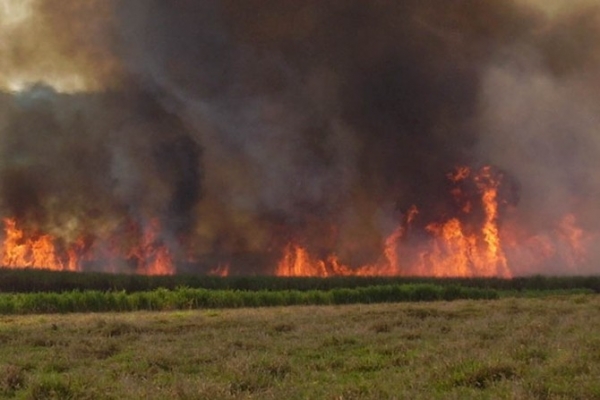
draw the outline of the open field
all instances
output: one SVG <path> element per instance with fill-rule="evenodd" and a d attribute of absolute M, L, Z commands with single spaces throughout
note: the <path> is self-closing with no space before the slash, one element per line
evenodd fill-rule
<path fill-rule="evenodd" d="M 592 399 L 600 397 L 600 297 L 596 295 L 571 295 L 539 298 L 505 298 L 494 300 L 335 306 L 304 306 L 222 310 L 16 316 L 0 316 L 0 398 L 171 399 L 296 399 L 419 398 Z"/>

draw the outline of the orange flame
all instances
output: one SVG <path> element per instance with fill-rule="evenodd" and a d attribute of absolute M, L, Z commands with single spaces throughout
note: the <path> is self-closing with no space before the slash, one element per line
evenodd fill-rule
<path fill-rule="evenodd" d="M 465 233 L 465 228 L 459 219 L 453 218 L 443 223 L 433 223 L 427 226 L 426 230 L 435 236 L 432 249 L 421 255 L 421 265 L 419 269 L 420 274 L 425 274 L 435 276 L 457 276 L 461 277 L 476 276 L 493 276 L 508 277 L 512 275 L 509 269 L 506 257 L 502 249 L 497 222 L 498 216 L 498 205 L 497 196 L 500 182 L 493 175 L 490 167 L 484 167 L 476 177 L 475 181 L 480 192 L 485 218 L 481 231 L 469 234 Z M 462 208 L 463 213 L 468 214 L 472 207 Z M 470 174 L 461 172 L 461 177 L 466 177 Z M 450 178 L 454 183 L 457 180 Z"/>
<path fill-rule="evenodd" d="M 482 170 L 481 174 L 477 176 L 476 181 L 479 188 L 483 193 L 482 197 L 482 201 L 485 213 L 485 222 L 482 229 L 484 240 L 487 245 L 486 251 L 484 252 L 485 262 L 484 267 L 486 270 L 482 272 L 487 275 L 495 275 L 505 277 L 509 277 L 511 274 L 507 265 L 507 260 L 500 243 L 498 224 L 498 189 L 500 184 L 499 180 L 493 177 L 490 166 L 486 166 Z M 488 269 L 492 266 L 492 270 Z"/>
<path fill-rule="evenodd" d="M 60 271 L 67 270 L 74 271 L 78 270 L 77 262 L 71 256 L 65 264 L 57 255 L 57 251 L 55 245 L 55 240 L 52 236 L 45 234 L 32 237 L 26 237 L 25 233 L 18 227 L 15 219 L 8 218 L 3 220 L 5 228 L 5 240 L 2 249 L 2 262 L 3 266 L 11 268 L 29 268 L 48 269 Z"/>
<path fill-rule="evenodd" d="M 342 263 L 336 255 L 331 255 L 325 260 L 311 257 L 306 248 L 294 244 L 290 244 L 285 248 L 283 257 L 278 263 L 275 275 L 283 277 L 319 277 L 342 276 L 371 276 L 378 275 L 382 276 L 395 275 L 395 271 L 392 271 L 389 264 L 382 268 L 378 265 L 365 265 L 358 268 L 352 268 Z"/>
<path fill-rule="evenodd" d="M 145 229 L 140 246 L 131 253 L 138 260 L 137 273 L 148 275 L 172 275 L 176 272 L 173 263 L 173 259 L 169 250 L 165 245 L 160 242 L 159 237 L 161 227 L 158 219 L 153 219 Z"/>
<path fill-rule="evenodd" d="M 443 224 L 431 224 L 427 226 L 426 230 L 435 236 L 432 246 L 430 250 L 421 254 L 421 265 L 418 267 L 419 275 L 425 275 L 429 271 L 431 276 L 469 276 L 472 259 L 471 254 L 477 254 L 477 246 L 476 237 L 467 235 L 463 232 L 463 228 L 461 223 L 458 219 L 454 218 Z"/>
<path fill-rule="evenodd" d="M 59 249 L 56 244 L 59 240 L 48 234 L 41 234 L 27 235 L 23 230 L 19 228 L 16 220 L 11 218 L 3 219 L 5 237 L 2 247 L 2 266 L 9 268 L 27 268 L 46 269 L 58 271 L 80 271 L 82 262 L 86 257 L 86 247 L 83 239 L 78 239 L 64 250 Z M 147 275 L 169 275 L 174 273 L 175 269 L 170 250 L 159 240 L 160 224 L 157 220 L 152 220 L 145 229 L 139 242 L 128 251 L 123 258 L 135 261 L 136 273 Z M 111 265 L 111 260 L 121 258 L 119 251 L 114 249 L 106 256 L 107 263 Z M 119 270 L 113 266 L 111 270 Z"/>
<path fill-rule="evenodd" d="M 325 262 L 321 260 L 313 260 L 309 255 L 307 250 L 301 246 L 289 244 L 284 251 L 284 255 L 277 267 L 276 275 L 284 277 L 305 276 L 327 277 L 329 274 L 327 270 Z"/>
<path fill-rule="evenodd" d="M 406 220 L 384 240 L 381 260 L 374 265 L 366 265 L 353 269 L 341 264 L 334 255 L 325 260 L 313 259 L 305 248 L 295 245 L 288 245 L 276 271 L 276 275 L 283 276 L 376 275 L 382 276 L 395 275 L 449 276 L 461 277 L 476 276 L 490 276 L 509 277 L 513 275 L 508 267 L 508 262 L 501 245 L 498 224 L 498 191 L 501 179 L 495 177 L 490 167 L 485 167 L 473 178 L 480 193 L 482 206 L 485 216 L 482 226 L 477 232 L 468 233 L 459 218 L 451 218 L 444 222 L 427 224 L 426 230 L 432 237 L 426 249 L 419 254 L 416 261 L 410 262 L 408 253 L 404 265 L 401 241 L 406 236 L 407 229 L 417 216 L 418 210 L 413 206 L 407 214 Z M 450 181 L 457 184 L 472 176 L 472 171 L 466 167 L 458 167 L 453 173 L 446 175 Z M 465 214 L 470 214 L 472 207 L 470 201 L 463 199 L 462 189 L 455 187 L 451 193 L 457 202 L 462 205 L 460 210 Z"/>
<path fill-rule="evenodd" d="M 151 275 L 171 275 L 175 273 L 175 269 L 171 253 L 167 247 L 159 241 L 159 236 L 161 228 L 160 223 L 158 219 L 152 219 L 145 229 L 140 244 L 132 249 L 128 258 L 133 258 L 137 263 L 136 271 L 138 274 Z"/>
<path fill-rule="evenodd" d="M 288 244 L 275 268 L 275 275 L 284 277 L 305 276 L 318 277 L 341 276 L 388 276 L 409 275 L 443 277 L 495 276 L 510 277 L 514 274 L 509 265 L 524 273 L 539 271 L 540 266 L 561 262 L 572 268 L 587 262 L 586 251 L 590 243 L 590 236 L 578 226 L 576 216 L 568 213 L 553 229 L 532 235 L 525 232 L 514 219 L 508 219 L 501 229 L 499 224 L 501 175 L 487 165 L 475 172 L 466 167 L 459 167 L 446 176 L 452 184 L 450 195 L 454 202 L 453 214 L 435 222 L 421 221 L 418 232 L 412 227 L 420 216 L 416 206 L 412 206 L 403 217 L 401 223 L 381 241 L 381 254 L 373 263 L 357 266 L 348 265 L 334 253 L 316 256 L 306 247 L 294 241 Z M 132 222 L 129 227 L 103 238 L 81 237 L 69 243 L 50 234 L 24 230 L 15 218 L 5 218 L 4 223 L 4 239 L 0 248 L 3 266 L 10 268 L 35 268 L 62 271 L 82 271 L 89 262 L 102 264 L 105 271 L 122 271 L 124 265 L 135 273 L 149 275 L 169 275 L 176 273 L 175 260 L 178 253 L 166 244 L 159 219 L 151 219 L 143 228 Z M 220 264 L 207 273 L 214 276 L 230 276 L 230 264 Z M 187 262 L 194 262 L 193 258 L 188 253 Z"/>

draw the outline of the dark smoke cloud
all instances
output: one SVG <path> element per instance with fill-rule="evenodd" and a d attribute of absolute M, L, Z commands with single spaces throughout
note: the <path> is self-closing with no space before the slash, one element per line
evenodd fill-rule
<path fill-rule="evenodd" d="M 335 252 L 353 264 L 371 260 L 380 253 L 380 245 L 413 203 L 421 209 L 417 225 L 453 214 L 446 174 L 456 166 L 492 164 L 505 172 L 512 216 L 527 223 L 535 233 L 548 231 L 564 213 L 579 211 L 589 230 L 597 230 L 599 216 L 593 201 L 600 192 L 598 119 L 599 9 L 591 1 L 550 13 L 525 1 L 403 1 L 183 0 L 173 1 L 145 0 L 54 3 L 36 0 L 32 22 L 13 31 L 17 38 L 10 48 L 20 56 L 3 61 L 6 71 L 22 69 L 43 81 L 39 66 L 47 66 L 51 78 L 61 71 L 78 75 L 89 91 L 64 94 L 42 84 L 20 93 L 2 95 L 0 184 L 3 211 L 62 236 L 111 230 L 127 217 L 144 222 L 158 215 L 166 228 L 165 240 L 184 239 L 203 256 L 264 253 L 279 249 L 290 240 L 300 241 L 316 252 Z M 43 36 L 39 49 L 31 44 Z"/>
<path fill-rule="evenodd" d="M 130 221 L 144 224 L 156 217 L 161 218 L 169 236 L 187 232 L 196 220 L 193 209 L 200 196 L 201 180 L 200 147 L 190 139 L 188 132 L 178 117 L 165 111 L 158 103 L 154 94 L 132 89 L 125 93 L 62 95 L 47 87 L 38 86 L 16 96 L 4 96 L 3 102 L 12 110 L 7 116 L 2 145 L 2 203 L 5 216 L 13 216 L 35 228 L 72 240 L 85 233 L 102 234 Z"/>

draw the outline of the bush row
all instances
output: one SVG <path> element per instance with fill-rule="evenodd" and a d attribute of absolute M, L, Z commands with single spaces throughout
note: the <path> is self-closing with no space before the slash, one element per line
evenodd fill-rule
<path fill-rule="evenodd" d="M 285 278 L 269 276 L 234 276 L 225 278 L 199 275 L 183 275 L 150 277 L 146 276 L 89 272 L 83 273 L 46 271 L 42 270 L 13 270 L 0 268 L 0 292 L 11 293 L 44 292 L 69 292 L 75 290 L 116 291 L 136 292 L 151 291 L 159 288 L 174 289 L 183 286 L 193 288 L 254 291 L 268 290 L 272 291 L 293 290 L 303 291 L 320 290 L 329 290 L 343 288 L 356 288 L 383 285 L 420 284 L 434 284 L 440 286 L 457 286 L 490 289 L 505 291 L 543 291 L 585 289 L 600 293 L 600 276 L 560 277 L 534 276 L 509 279 L 493 278 L 441 278 L 403 277 L 342 277 L 320 278 Z"/>
<path fill-rule="evenodd" d="M 322 305 L 393 302 L 408 302 L 468 299 L 495 299 L 499 297 L 496 291 L 489 289 L 472 288 L 456 286 L 443 286 L 428 284 L 415 284 L 413 285 L 394 285 L 372 286 L 352 289 L 342 288 L 325 291 L 316 290 L 300 291 L 296 290 L 276 291 L 266 291 L 212 290 L 200 288 L 179 288 L 175 290 L 161 289 L 145 292 L 128 293 L 124 291 L 75 291 L 59 293 L 34 293 L 0 294 L 0 314 L 26 314 L 82 312 L 94 312 L 191 309 L 206 308 L 228 308 L 303 305 Z"/>

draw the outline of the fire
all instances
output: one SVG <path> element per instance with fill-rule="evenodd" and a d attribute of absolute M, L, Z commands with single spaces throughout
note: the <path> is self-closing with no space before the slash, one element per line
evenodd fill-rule
<path fill-rule="evenodd" d="M 455 183 L 457 183 L 463 181 L 469 177 L 471 173 L 471 169 L 469 167 L 463 166 L 459 166 L 453 172 L 449 173 L 446 175 L 449 180 Z"/>
<path fill-rule="evenodd" d="M 276 275 L 285 277 L 302 276 L 312 276 L 325 277 L 329 276 L 326 267 L 325 262 L 321 260 L 312 260 L 309 255 L 306 249 L 297 245 L 289 244 L 285 249 L 283 258 L 278 265 Z"/>
<path fill-rule="evenodd" d="M 410 225 L 418 213 L 417 207 L 411 207 L 407 213 L 406 218 L 406 225 L 402 225 L 395 229 L 386 239 L 382 259 L 379 263 L 363 265 L 357 268 L 353 268 L 341 262 L 338 256 L 334 254 L 330 255 L 324 260 L 312 257 L 309 253 L 307 249 L 296 244 L 288 244 L 285 249 L 283 257 L 278 263 L 275 275 L 284 277 L 303 276 L 330 277 L 328 276 L 392 276 L 401 274 L 400 261 L 396 249 L 400 240 L 405 234 L 406 227 Z"/>
<path fill-rule="evenodd" d="M 579 266 L 584 266 L 589 262 L 587 252 L 595 236 L 589 234 L 579 227 L 577 219 L 574 214 L 566 214 L 554 229 L 547 232 L 539 233 L 521 240 L 521 244 L 516 241 L 524 236 L 522 232 L 513 233 L 513 235 L 504 235 L 508 240 L 506 247 L 512 259 L 519 263 L 524 272 L 539 270 L 539 265 L 549 260 L 553 264 L 573 269 Z"/>
<path fill-rule="evenodd" d="M 2 249 L 2 264 L 6 267 L 36 268 L 56 270 L 58 271 L 65 270 L 75 271 L 78 270 L 74 254 L 70 253 L 66 261 L 61 260 L 57 255 L 57 250 L 55 244 L 55 240 L 52 236 L 45 234 L 41 234 L 30 237 L 26 237 L 23 231 L 18 227 L 15 219 L 4 219 L 5 231 L 5 240 Z"/>
<path fill-rule="evenodd" d="M 147 226 L 143 233 L 142 239 L 140 244 L 132 249 L 128 258 L 135 260 L 137 264 L 136 272 L 140 274 L 153 275 L 174 275 L 175 269 L 170 251 L 159 239 L 160 229 L 160 224 L 157 219 L 153 219 Z"/>
<path fill-rule="evenodd" d="M 507 261 L 500 244 L 498 224 L 498 190 L 500 183 L 491 173 L 491 168 L 488 166 L 483 168 L 482 172 L 476 179 L 477 184 L 482 193 L 482 201 L 485 212 L 485 222 L 483 228 L 483 234 L 484 240 L 487 245 L 486 260 L 486 265 L 495 265 L 497 273 L 502 276 L 507 276 L 510 274 L 507 267 Z"/>
<path fill-rule="evenodd" d="M 96 245 L 96 247 L 104 247 L 103 251 L 87 246 L 83 238 L 79 238 L 67 246 L 58 246 L 59 240 L 51 235 L 35 233 L 28 235 L 18 225 L 16 219 L 8 218 L 3 220 L 5 237 L 2 246 L 2 266 L 9 268 L 27 268 L 46 269 L 58 271 L 81 271 L 83 262 L 91 260 L 94 252 L 105 260 L 107 265 L 106 269 L 115 271 L 120 270 L 114 264 L 121 260 L 135 264 L 135 273 L 147 275 L 169 275 L 175 272 L 174 262 L 169 248 L 163 244 L 159 238 L 161 228 L 158 220 L 152 220 L 147 226 L 143 232 L 140 239 L 124 253 L 119 250 L 119 246 L 107 244 L 104 246 Z M 120 240 L 113 240 L 115 244 Z"/>
<path fill-rule="evenodd" d="M 288 245 L 277 267 L 276 275 L 284 276 L 376 275 L 380 276 L 399 275 L 408 275 L 442 277 L 494 276 L 507 278 L 513 276 L 505 248 L 517 246 L 513 240 L 507 247 L 502 243 L 499 222 L 499 191 L 503 177 L 488 165 L 476 172 L 462 166 L 447 175 L 448 180 L 455 186 L 449 191 L 459 211 L 457 215 L 426 224 L 424 230 L 428 238 L 417 242 L 409 239 L 409 229 L 419 214 L 417 207 L 411 207 L 402 223 L 383 241 L 381 258 L 374 264 L 351 268 L 341 263 L 335 255 L 321 259 L 313 257 L 306 248 L 296 245 Z M 534 237 L 530 239 L 542 249 L 536 258 L 540 263 L 556 256 L 557 251 L 562 251 L 561 258 L 572 265 L 585 259 L 584 232 L 577 227 L 574 216 L 568 215 L 559 225 L 556 232 L 564 249 L 556 249 L 552 241 Z M 473 183 L 479 198 L 475 199 L 464 191 L 463 184 Z M 478 206 L 483 214 L 480 223 L 474 222 L 473 213 Z"/>
<path fill-rule="evenodd" d="M 481 229 L 472 233 L 467 233 L 464 224 L 457 218 L 453 218 L 443 223 L 431 223 L 425 229 L 434 236 L 432 249 L 421 254 L 421 265 L 418 269 L 421 274 L 427 274 L 428 270 L 432 276 L 491 276 L 510 277 L 511 273 L 499 238 L 498 217 L 498 190 L 500 183 L 499 179 L 494 177 L 490 167 L 485 167 L 473 178 L 481 195 L 481 202 L 485 217 Z M 456 174 L 451 176 L 450 180 L 455 183 L 461 182 L 469 177 L 470 173 L 461 168 L 457 170 Z M 466 202 L 461 211 L 465 215 L 469 215 L 471 211 L 471 202 Z"/>
<path fill-rule="evenodd" d="M 578 226 L 576 216 L 570 213 L 557 223 L 553 231 L 528 235 L 513 219 L 505 226 L 500 224 L 501 216 L 505 214 L 501 196 L 503 175 L 488 165 L 476 171 L 466 167 L 459 167 L 447 175 L 451 205 L 446 212 L 433 221 L 427 221 L 415 204 L 405 212 L 397 226 L 382 239 L 379 257 L 363 265 L 353 265 L 332 252 L 315 254 L 301 241 L 287 243 L 274 270 L 275 275 L 285 277 L 307 276 L 314 277 L 349 276 L 410 276 L 459 277 L 484 276 L 513 277 L 512 265 L 520 271 L 536 271 L 542 265 L 561 262 L 572 268 L 587 261 L 586 252 L 589 242 L 585 231 Z M 71 242 L 31 228 L 24 229 L 15 218 L 5 218 L 4 223 L 4 239 L 1 248 L 3 266 L 9 268 L 40 268 L 61 271 L 82 271 L 89 265 L 99 266 L 103 271 L 125 271 L 147 275 L 170 275 L 177 272 L 177 259 L 185 259 L 185 263 L 193 265 L 199 261 L 189 254 L 191 250 L 164 233 L 159 219 L 151 219 L 145 223 L 124 223 L 106 237 L 83 235 Z M 209 276 L 230 276 L 231 268 L 229 261 L 206 271 Z"/>
<path fill-rule="evenodd" d="M 357 269 L 353 269 L 348 266 L 343 264 L 336 255 L 331 255 L 325 260 L 321 260 L 310 255 L 306 248 L 295 244 L 289 244 L 284 251 L 284 255 L 278 264 L 275 275 L 285 277 L 295 277 L 308 276 L 319 277 L 342 276 L 369 276 L 378 274 L 376 266 L 366 265 Z"/>
<path fill-rule="evenodd" d="M 426 230 L 436 237 L 433 241 L 431 250 L 421 254 L 421 264 L 418 268 L 419 274 L 423 274 L 426 270 L 431 270 L 433 276 L 468 276 L 472 253 L 477 251 L 477 246 L 476 237 L 465 235 L 461 222 L 454 218 L 443 224 L 431 224 L 427 226 Z"/>

